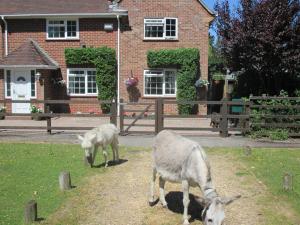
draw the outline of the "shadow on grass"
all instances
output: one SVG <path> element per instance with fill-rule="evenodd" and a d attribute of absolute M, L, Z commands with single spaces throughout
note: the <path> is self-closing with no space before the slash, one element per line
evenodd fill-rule
<path fill-rule="evenodd" d="M 183 202 L 183 193 L 181 192 L 169 192 L 165 197 L 167 202 L 168 208 L 171 211 L 175 213 L 182 214 L 183 214 L 184 209 Z M 201 221 L 202 220 L 201 216 L 202 210 L 205 208 L 199 204 L 196 200 L 196 196 L 192 195 L 194 194 L 189 194 L 190 203 L 188 209 L 188 214 L 191 215 L 190 222 L 197 220 Z"/>
<path fill-rule="evenodd" d="M 108 167 L 119 165 L 125 163 L 129 161 L 126 159 L 119 159 L 119 161 L 117 162 L 113 161 L 109 161 L 108 163 Z M 93 168 L 100 168 L 105 167 L 105 162 L 102 163 L 98 165 L 94 165 Z"/>

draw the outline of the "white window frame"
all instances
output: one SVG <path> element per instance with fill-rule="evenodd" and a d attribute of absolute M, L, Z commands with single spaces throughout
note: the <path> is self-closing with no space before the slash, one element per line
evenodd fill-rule
<path fill-rule="evenodd" d="M 96 69 L 94 68 L 68 68 L 67 71 L 67 94 L 70 96 L 89 96 L 93 97 L 98 96 L 98 92 L 97 81 L 96 84 L 96 93 L 87 93 L 88 88 L 87 71 L 95 71 L 96 73 Z M 78 71 L 84 71 L 85 83 L 85 94 L 80 94 L 70 93 L 69 90 L 69 81 L 70 71 L 73 71 L 71 70 Z"/>
<path fill-rule="evenodd" d="M 164 17 L 166 18 L 145 18 L 144 21 L 144 40 L 178 40 L 178 18 L 168 17 Z M 163 37 L 146 37 L 146 25 L 148 20 L 155 20 L 155 19 L 159 20 L 163 20 Z M 171 19 L 176 20 L 176 35 L 174 36 L 166 36 L 166 21 L 167 19 Z"/>
<path fill-rule="evenodd" d="M 49 40 L 79 40 L 79 20 L 77 17 L 76 19 L 72 18 L 66 19 L 59 18 L 56 18 L 52 19 L 47 19 L 46 24 L 46 39 Z M 49 37 L 49 30 L 48 30 L 50 25 L 49 22 L 52 21 L 64 21 L 65 35 L 64 37 Z M 67 22 L 69 21 L 76 21 L 76 37 L 68 37 L 67 34 Z"/>
<path fill-rule="evenodd" d="M 175 69 L 146 69 L 144 70 L 143 83 L 144 89 L 143 91 L 144 97 L 176 97 L 177 91 L 177 81 L 176 76 L 177 70 Z M 163 83 L 162 85 L 163 93 L 162 95 L 148 94 L 145 93 L 146 89 L 146 72 L 149 71 L 156 71 L 163 74 L 162 76 L 163 78 Z M 165 94 L 165 73 L 166 71 L 170 71 L 175 72 L 175 94 Z M 150 76 L 152 75 L 147 75 Z M 154 74 L 153 76 L 155 76 Z"/>
<path fill-rule="evenodd" d="M 30 98 L 32 99 L 36 99 L 37 97 L 37 82 L 35 78 L 35 96 L 32 96 L 31 93 L 32 89 L 31 91 L 31 71 L 34 71 L 34 74 L 36 74 L 36 70 L 35 69 L 31 69 L 30 72 Z"/>

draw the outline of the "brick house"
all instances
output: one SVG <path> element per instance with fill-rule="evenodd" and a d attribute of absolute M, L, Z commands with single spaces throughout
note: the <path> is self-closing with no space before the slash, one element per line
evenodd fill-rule
<path fill-rule="evenodd" d="M 74 48 L 106 46 L 116 49 L 118 62 L 118 89 L 119 97 L 127 100 L 142 101 L 159 97 L 176 98 L 176 69 L 164 68 L 154 70 L 148 69 L 146 54 L 149 49 L 160 49 L 186 47 L 199 48 L 201 76 L 207 79 L 208 73 L 208 33 L 209 25 L 216 15 L 200 0 L 139 0 L 126 0 L 118 1 L 96 0 L 75 1 L 71 0 L 54 0 L 50 1 L 32 0 L 23 1 L 15 0 L 1 0 L 0 17 L 0 27 L 2 35 L 0 39 L 0 99 L 17 100 L 42 99 L 83 99 L 87 101 L 97 98 L 97 91 L 95 79 L 95 68 L 81 68 L 77 66 L 68 69 L 64 53 L 65 48 Z M 83 112 L 88 111 L 100 112 L 98 107 L 94 105 L 84 105 L 72 104 L 63 109 L 72 112 Z M 29 103 L 13 103 L 7 105 L 9 111 L 16 113 L 29 113 Z M 136 94 L 129 93 L 124 82 L 132 74 L 139 79 Z"/>

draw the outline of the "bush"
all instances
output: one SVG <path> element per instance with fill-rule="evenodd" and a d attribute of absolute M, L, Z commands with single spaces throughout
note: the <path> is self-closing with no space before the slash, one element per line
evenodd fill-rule
<path fill-rule="evenodd" d="M 116 54 L 114 49 L 106 47 L 102 47 L 98 48 L 66 48 L 65 51 L 66 62 L 68 66 L 73 65 L 92 65 L 96 67 L 96 81 L 98 89 L 98 100 L 111 100 L 117 96 L 116 92 L 117 88 L 116 67 L 117 63 L 116 58 Z M 110 104 L 101 104 L 101 108 L 104 113 L 110 112 Z"/>
<path fill-rule="evenodd" d="M 159 68 L 174 67 L 179 69 L 177 73 L 177 100 L 186 100 L 191 101 L 196 100 L 197 96 L 195 87 L 194 85 L 200 72 L 200 66 L 199 61 L 200 59 L 199 50 L 194 48 L 181 48 L 177 49 L 173 49 L 153 50 L 148 51 L 147 55 L 148 63 L 149 68 Z M 190 114 L 195 112 L 195 107 L 191 105 L 179 104 L 178 109 L 180 114 Z"/>

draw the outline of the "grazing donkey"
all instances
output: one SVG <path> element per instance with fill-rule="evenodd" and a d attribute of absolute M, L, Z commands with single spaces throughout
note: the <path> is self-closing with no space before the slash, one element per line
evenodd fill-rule
<path fill-rule="evenodd" d="M 107 145 L 111 145 L 112 150 L 113 154 L 113 160 L 118 162 L 119 160 L 118 147 L 118 135 L 119 131 L 114 124 L 104 124 L 89 131 L 85 133 L 83 137 L 79 135 L 78 134 L 78 138 L 81 142 L 81 146 L 85 151 L 85 155 L 86 157 L 88 162 L 91 166 L 92 167 L 94 162 L 98 147 L 101 146 L 103 151 L 103 153 L 105 160 L 105 167 L 109 166 L 108 165 L 107 154 Z"/>
<path fill-rule="evenodd" d="M 156 177 L 156 173 L 160 174 L 159 181 L 160 196 L 159 199 L 163 206 L 167 208 L 167 203 L 165 199 L 164 190 L 164 186 L 166 181 L 182 183 L 183 193 L 183 203 L 184 207 L 183 220 L 183 225 L 189 225 L 188 217 L 189 193 L 189 186 L 198 186 L 203 191 L 204 197 L 201 202 L 205 206 L 201 216 L 205 225 L 222 225 L 225 217 L 224 210 L 224 206 L 225 206 L 241 196 L 229 198 L 223 198 L 219 197 L 212 183 L 209 163 L 202 147 L 197 143 L 167 130 L 164 130 L 156 136 L 153 148 L 153 156 L 154 160 L 153 171 L 150 188 L 150 193 L 149 204 L 152 205 L 155 203 L 154 194 L 154 185 Z"/>

